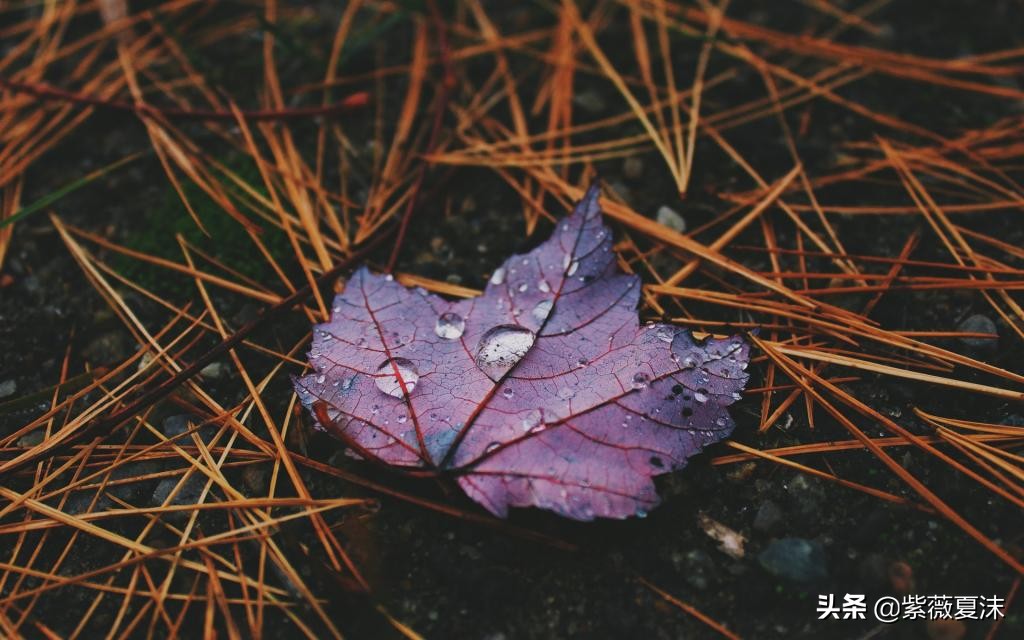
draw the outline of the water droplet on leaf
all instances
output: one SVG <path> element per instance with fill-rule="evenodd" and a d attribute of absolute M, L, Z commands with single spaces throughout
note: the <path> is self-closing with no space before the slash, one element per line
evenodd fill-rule
<path fill-rule="evenodd" d="M 384 362 L 379 366 L 375 376 L 375 383 L 378 389 L 388 395 L 398 398 L 403 398 L 403 382 L 405 393 L 412 393 L 419 379 L 418 375 L 412 362 L 404 358 L 393 358 Z"/>
<path fill-rule="evenodd" d="M 521 425 L 524 432 L 530 432 L 536 430 L 542 426 L 542 413 L 538 410 L 535 409 L 528 412 L 522 419 Z"/>
<path fill-rule="evenodd" d="M 632 381 L 632 387 L 635 389 L 639 389 L 646 388 L 650 381 L 649 377 L 646 373 L 638 372 L 633 375 Z"/>
<path fill-rule="evenodd" d="M 447 312 L 440 314 L 435 325 L 435 333 L 440 337 L 447 340 L 454 340 L 460 338 L 463 334 L 465 330 L 465 320 L 458 314 L 451 312 Z"/>
<path fill-rule="evenodd" d="M 490 329 L 482 336 L 477 350 L 476 361 L 477 366 L 490 378 L 495 381 L 499 380 L 525 355 L 534 344 L 535 336 L 533 332 L 526 328 L 518 325 L 499 325 Z"/>
<path fill-rule="evenodd" d="M 550 300 L 543 300 L 538 302 L 532 312 L 532 316 L 538 323 L 542 323 L 546 320 L 552 309 L 554 303 Z"/>

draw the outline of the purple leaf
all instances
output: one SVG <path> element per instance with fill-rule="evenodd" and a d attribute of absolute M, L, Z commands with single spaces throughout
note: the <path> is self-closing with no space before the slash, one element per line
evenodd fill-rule
<path fill-rule="evenodd" d="M 511 258 L 493 274 L 483 296 L 451 302 L 360 268 L 335 300 L 330 322 L 316 326 L 309 360 L 315 372 L 294 381 L 302 403 L 316 415 L 318 425 L 339 437 L 359 456 L 394 466 L 433 469 L 452 473 L 466 494 L 497 516 L 506 517 L 509 506 L 538 506 L 578 520 L 642 516 L 659 502 L 651 477 L 683 467 L 690 456 L 727 436 L 735 426 L 725 407 L 736 401 L 748 378 L 749 344 L 739 336 L 697 343 L 687 330 L 664 324 L 639 325 L 636 311 L 641 285 L 639 277 L 622 273 L 615 262 L 610 231 L 601 222 L 597 185 L 591 187 L 572 215 L 559 223 L 552 237 L 531 252 Z"/>

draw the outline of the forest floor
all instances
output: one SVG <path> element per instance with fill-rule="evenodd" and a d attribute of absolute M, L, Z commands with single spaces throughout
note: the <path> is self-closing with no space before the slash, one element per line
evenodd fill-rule
<path fill-rule="evenodd" d="M 353 9 L 301 3 L 156 3 L 105 24 L 89 3 L 23 4 L 0 10 L 0 75 L 36 89 L 0 88 L 0 269 L 0 636 L 191 636 L 214 629 L 225 635 L 471 638 L 1013 638 L 1024 633 L 1021 596 L 1024 405 L 1023 224 L 1024 56 L 1018 49 L 1024 22 L 1018 3 L 998 0 L 968 12 L 957 2 L 749 2 L 713 3 L 578 2 L 561 3 L 357 3 Z M 474 295 L 508 255 L 537 246 L 594 174 L 625 213 L 610 216 L 621 262 L 650 285 L 639 315 L 718 334 L 760 327 L 748 394 L 733 407 L 734 435 L 657 482 L 663 503 L 642 520 L 574 522 L 538 510 L 515 510 L 506 522 L 490 517 L 451 483 L 402 477 L 355 460 L 297 409 L 289 376 L 303 373 L 311 322 L 320 320 L 334 282 L 252 333 L 234 358 L 224 354 L 181 385 L 160 386 L 235 330 L 377 237 L 385 239 L 364 261 L 440 294 Z M 1008 597 L 1006 618 L 957 622 L 818 620 L 819 595 Z M 815 301 L 846 309 L 852 316 L 785 315 L 787 299 L 734 271 L 700 261 L 693 275 L 671 281 L 691 261 L 714 254 Z M 85 431 L 159 386 L 161 397 L 104 432 Z M 741 552 L 722 550 L 709 522 L 743 537 Z M 721 247 L 713 243 L 763 200 L 764 210 Z M 283 114 L 348 98 L 353 104 L 332 114 Z M 667 109 L 645 109 L 678 93 L 678 127 Z M 684 234 L 712 254 L 692 253 L 672 239 Z M 127 108 L 139 95 L 168 113 Z M 640 217 L 662 223 L 653 235 L 635 223 Z"/>

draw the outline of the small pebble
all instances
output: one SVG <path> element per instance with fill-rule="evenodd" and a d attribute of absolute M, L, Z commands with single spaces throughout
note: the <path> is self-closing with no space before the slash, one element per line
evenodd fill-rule
<path fill-rule="evenodd" d="M 229 370 L 226 364 L 222 362 L 214 362 L 207 365 L 201 369 L 200 373 L 204 378 L 214 380 L 222 379 L 227 376 Z"/>
<path fill-rule="evenodd" d="M 602 112 L 606 109 L 607 105 L 603 97 L 595 91 L 591 90 L 587 90 L 576 94 L 573 98 L 573 103 L 585 111 L 594 114 Z"/>
<path fill-rule="evenodd" d="M 660 224 L 681 233 L 686 230 L 686 223 L 684 218 L 673 209 L 664 205 L 657 210 L 656 217 L 656 221 Z"/>
<path fill-rule="evenodd" d="M 780 507 L 774 502 L 770 500 L 766 500 L 759 507 L 753 523 L 754 529 L 760 532 L 770 534 L 779 532 L 783 529 L 783 525 L 785 521 L 785 515 Z"/>
<path fill-rule="evenodd" d="M 15 380 L 11 379 L 0 382 L 0 398 L 6 398 L 15 394 L 17 390 L 17 385 Z"/>
<path fill-rule="evenodd" d="M 965 319 L 957 326 L 957 330 L 963 332 L 980 333 L 999 334 L 995 324 L 989 317 L 979 314 L 969 316 Z M 970 349 L 977 351 L 993 351 L 998 345 L 998 338 L 962 337 L 959 341 Z"/>
<path fill-rule="evenodd" d="M 20 437 L 17 441 L 17 446 L 21 448 L 30 448 L 39 444 L 44 440 L 44 429 L 40 428 L 28 433 Z"/>
<path fill-rule="evenodd" d="M 171 498 L 169 504 L 176 505 L 188 505 L 197 504 L 205 487 L 205 477 L 197 473 L 193 473 L 177 491 L 173 498 Z M 166 502 L 181 480 L 180 476 L 173 476 L 162 479 L 154 491 L 151 498 L 151 505 L 161 505 Z"/>
<path fill-rule="evenodd" d="M 758 557 L 759 563 L 766 571 L 778 577 L 796 582 L 808 583 L 822 580 L 827 577 L 826 559 L 823 545 L 819 541 L 793 537 L 788 537 L 772 541 Z"/>
<path fill-rule="evenodd" d="M 118 361 L 126 357 L 133 347 L 129 338 L 119 332 L 108 332 L 94 339 L 83 349 L 82 354 L 87 360 L 93 363 L 109 363 Z"/>

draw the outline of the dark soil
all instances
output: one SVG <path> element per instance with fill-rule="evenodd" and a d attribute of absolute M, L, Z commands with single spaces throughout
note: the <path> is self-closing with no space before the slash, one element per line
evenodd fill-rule
<path fill-rule="evenodd" d="M 575 551 L 523 538 L 510 530 L 468 522 L 386 497 L 377 512 L 346 516 L 337 523 L 343 543 L 376 590 L 372 596 L 403 622 L 430 638 L 515 639 L 585 637 L 712 638 L 716 633 L 666 602 L 637 580 L 644 578 L 748 638 L 868 638 L 878 624 L 869 620 L 819 622 L 815 611 L 819 594 L 867 593 L 869 600 L 899 588 L 889 574 L 906 563 L 918 594 L 1005 596 L 1015 577 L 1010 569 L 942 517 L 904 508 L 767 463 L 711 466 L 710 459 L 733 452 L 719 445 L 658 484 L 665 503 L 646 518 L 620 522 L 573 523 L 536 511 L 515 512 L 509 523 L 576 546 Z M 15 282 L 0 291 L 0 383 L 13 380 L 20 398 L 55 384 L 69 344 L 73 372 L 85 364 L 113 364 L 135 351 L 136 343 L 88 282 L 43 213 L 18 224 L 4 270 Z M 549 232 L 545 222 L 527 238 L 516 194 L 495 175 L 481 169 L 435 170 L 401 256 L 399 269 L 478 288 L 509 253 L 532 246 Z M 156 160 L 148 156 L 53 206 L 62 219 L 141 250 L 180 256 L 170 234 L 179 230 L 256 278 L 265 276 L 229 223 L 216 222 L 209 239 L 194 230 Z M 957 2 L 895 3 L 872 18 L 885 30 L 881 37 L 849 32 L 844 41 L 939 57 L 966 56 L 1018 45 L 1024 28 L 1018 3 L 1000 1 L 972 7 Z M 698 144 L 693 194 L 680 202 L 656 154 L 646 154 L 627 174 L 620 160 L 597 165 L 605 183 L 637 210 L 652 215 L 662 205 L 672 206 L 695 228 L 729 207 L 714 194 L 730 188 L 750 188 L 749 180 L 707 139 Z M 950 137 L 1019 113 L 1020 103 L 874 75 L 852 85 L 843 95 Z M 143 127 L 119 115 L 99 113 L 32 169 L 25 202 L 148 144 Z M 911 410 L 916 406 L 937 414 L 1012 424 L 1024 423 L 1021 405 L 868 375 L 848 389 L 913 432 L 926 432 Z M 886 296 L 873 316 L 886 327 L 951 330 L 973 313 L 991 317 L 1002 337 L 997 350 L 979 354 L 993 364 L 1021 372 L 1022 347 L 978 294 L 942 290 Z M 897 460 L 1005 548 L 1021 551 L 1022 515 L 963 477 L 915 451 L 897 451 Z M 798 143 L 810 176 L 834 169 L 847 141 L 871 141 L 873 133 L 901 137 L 821 100 L 811 107 L 810 125 Z M 778 427 L 757 435 L 758 401 L 738 403 L 736 440 L 761 448 L 850 437 L 841 427 L 820 413 L 811 433 L 800 401 Z M 928 229 L 917 216 L 840 219 L 836 226 L 849 253 L 896 256 L 911 232 Z M 304 449 L 309 455 L 410 493 L 479 512 L 452 486 L 394 478 L 343 456 L 338 442 L 310 432 Z M 784 174 L 791 166 L 778 125 L 768 118 L 729 132 L 728 137 L 769 180 Z M 799 582 L 764 569 L 758 555 L 782 537 L 815 541 L 824 551 Z M 823 19 L 800 3 L 770 4 L 735 2 L 729 14 L 799 34 Z M 380 633 L 368 604 L 353 599 L 313 562 L 304 568 L 321 591 L 336 590 L 339 624 L 358 638 Z M 869 453 L 853 452 L 827 457 L 834 474 L 902 495 L 913 495 Z M 108 255 L 121 270 L 179 303 L 195 294 L 190 281 Z M 890 175 L 888 183 L 833 190 L 821 198 L 846 204 L 910 204 Z M 70 588 L 36 608 L 60 631 L 68 631 L 92 594 Z M 964 223 L 1019 247 L 1024 245 L 1018 211 L 973 215 Z M 255 104 L 261 62 L 231 59 L 238 72 L 221 69 L 215 80 Z M 697 525 L 701 513 L 747 536 L 745 558 L 728 557 Z M 621 102 L 606 82 L 582 76 L 576 91 L 592 99 L 590 118 L 619 111 Z M 758 76 L 749 72 L 728 91 L 708 96 L 709 112 L 765 93 Z M 317 496 L 376 495 L 369 490 L 312 472 L 306 479 Z M 81 541 L 69 572 L 110 563 L 121 553 L 96 542 L 92 554 Z M 298 319 L 263 329 L 256 339 L 289 346 L 309 328 Z M 511 29 L 551 20 L 545 9 L 534 6 L 495 12 Z M 49 397 L 32 398 L 0 418 L 5 434 L 36 416 Z M 886 626 L 875 638 L 928 638 L 923 621 Z M 217 299 L 237 326 L 255 314 L 259 307 L 225 295 Z M 245 395 L 238 380 L 230 376 L 211 386 L 227 404 Z M 284 407 L 292 390 L 283 375 L 264 395 L 275 408 Z M 1018 604 L 1002 624 L 1001 637 L 1022 637 L 1024 621 Z M 125 499 L 145 504 L 159 487 L 157 480 L 126 489 Z M 620 24 L 601 37 L 628 57 L 628 27 Z M 164 317 L 153 304 L 128 294 L 144 323 Z M 941 245 L 928 236 L 915 258 L 948 260 Z M 296 527 L 280 534 L 295 546 L 316 541 L 310 531 Z M 400 60 L 408 37 L 407 24 L 386 35 Z M 268 620 L 267 637 L 295 637 L 287 620 Z M 332 20 L 299 35 L 330 44 Z M 968 623 L 968 638 L 984 638 L 991 622 Z M 354 68 L 373 62 L 371 47 L 352 55 Z M 304 56 L 281 51 L 284 66 L 300 68 Z M 747 264 L 764 268 L 763 255 L 736 252 Z M 160 406 L 155 420 L 181 414 L 180 407 Z M 692 48 L 678 60 L 681 69 L 692 69 Z M 287 242 L 270 238 L 271 247 L 287 257 Z M 751 385 L 760 386 L 764 369 L 754 366 Z M 736 244 L 760 245 L 758 232 Z M 706 312 L 735 321 L 719 308 Z M 98 614 L 97 626 L 117 611 Z M 204 219 L 218 218 L 209 204 Z"/>

